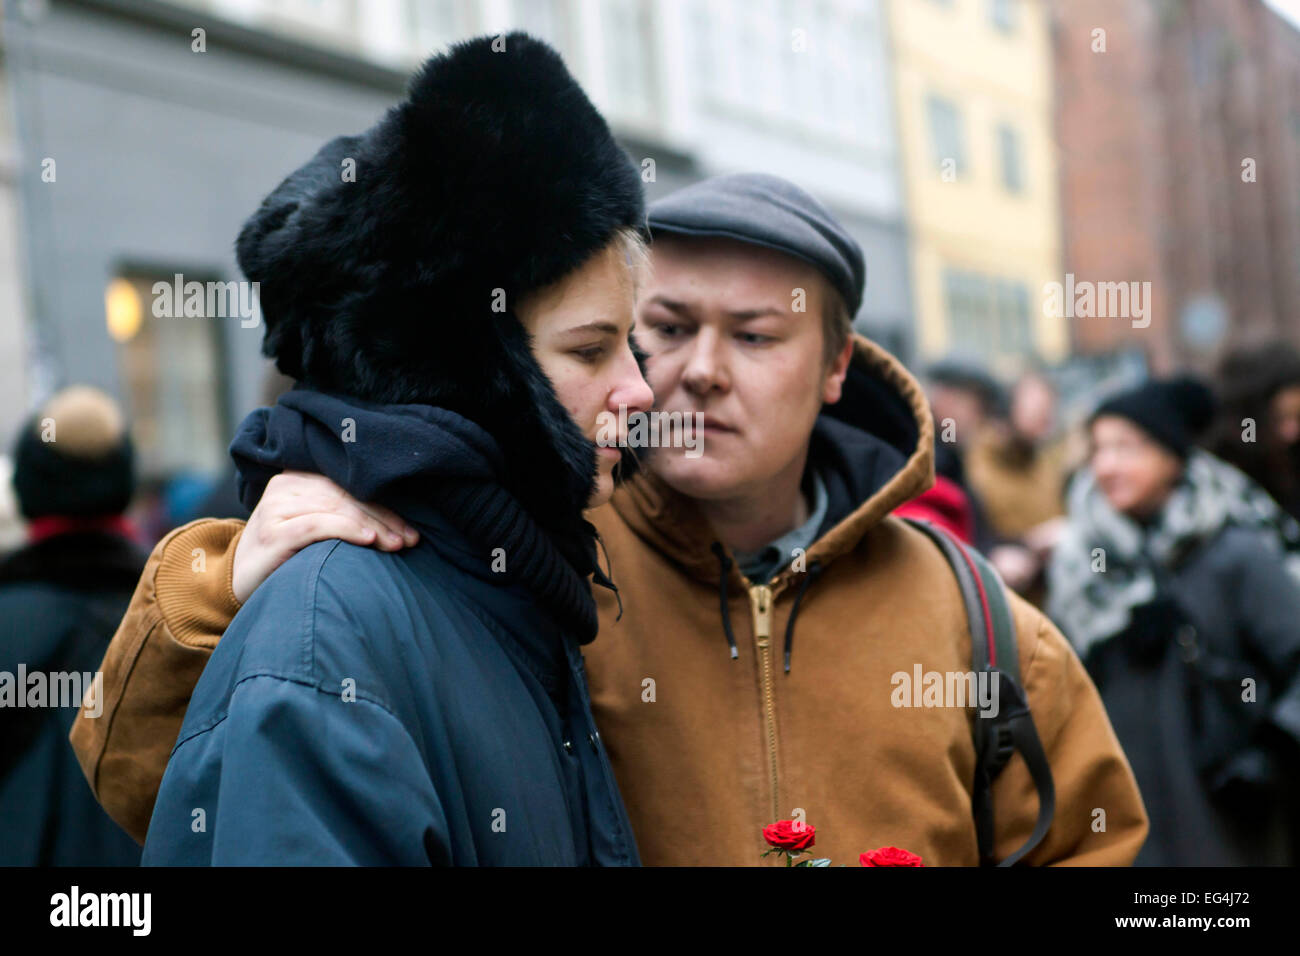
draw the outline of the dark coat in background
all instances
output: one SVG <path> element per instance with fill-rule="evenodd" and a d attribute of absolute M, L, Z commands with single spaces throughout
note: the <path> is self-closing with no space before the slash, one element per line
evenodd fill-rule
<path fill-rule="evenodd" d="M 0 562 L 0 671 L 17 677 L 21 664 L 27 673 L 95 673 L 147 560 L 145 552 L 115 534 L 89 532 L 57 535 L 21 549 Z M 0 866 L 135 865 L 140 861 L 140 847 L 104 813 L 86 782 L 67 736 L 79 707 L 0 708 Z"/>
<path fill-rule="evenodd" d="M 1126 633 L 1101 645 L 1085 659 L 1131 763 L 1151 815 L 1151 833 L 1135 864 L 1184 866 L 1293 865 L 1299 815 L 1297 779 L 1300 762 L 1300 589 L 1282 566 L 1279 554 L 1259 531 L 1227 527 L 1163 581 L 1158 599 L 1136 616 Z M 1255 681 L 1256 701 L 1242 701 L 1244 679 Z"/>

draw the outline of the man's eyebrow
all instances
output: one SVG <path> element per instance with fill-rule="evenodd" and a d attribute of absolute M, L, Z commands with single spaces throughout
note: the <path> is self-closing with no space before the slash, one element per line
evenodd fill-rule
<path fill-rule="evenodd" d="M 745 321 L 766 316 L 787 317 L 789 312 L 774 306 L 766 306 L 747 309 L 733 310 L 726 311 L 727 317 L 736 321 Z M 675 313 L 690 317 L 693 313 L 692 308 L 685 303 L 659 295 L 650 298 L 650 303 L 659 305 Z"/>
<path fill-rule="evenodd" d="M 786 317 L 789 312 L 778 308 L 769 306 L 749 309 L 728 311 L 726 314 L 734 320 L 743 321 L 766 316 L 771 316 Z"/>
<path fill-rule="evenodd" d="M 670 299 L 662 295 L 655 295 L 649 300 L 651 304 L 656 304 L 662 306 L 670 311 L 683 315 L 691 315 L 691 309 L 688 305 L 680 301 Z"/>

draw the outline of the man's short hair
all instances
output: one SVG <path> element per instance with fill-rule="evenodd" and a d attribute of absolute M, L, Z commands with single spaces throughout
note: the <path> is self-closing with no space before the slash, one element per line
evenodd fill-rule
<path fill-rule="evenodd" d="M 823 277 L 823 286 L 825 291 L 822 309 L 823 335 L 824 341 L 823 362 L 826 367 L 833 362 L 853 334 L 852 316 L 843 297 L 828 280 Z"/>

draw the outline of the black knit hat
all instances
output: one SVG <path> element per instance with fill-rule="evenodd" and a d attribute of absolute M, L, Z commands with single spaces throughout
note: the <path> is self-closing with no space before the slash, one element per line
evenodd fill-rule
<path fill-rule="evenodd" d="M 1131 421 L 1162 445 L 1181 458 L 1185 458 L 1196 440 L 1212 421 L 1216 406 L 1213 392 L 1203 383 L 1189 376 L 1165 381 L 1149 381 L 1137 387 L 1115 394 L 1101 403 L 1089 419 L 1089 424 L 1104 416 L 1117 416 Z"/>
<path fill-rule="evenodd" d="M 369 131 L 332 140 L 268 195 L 237 237 L 237 259 L 247 278 L 257 282 L 265 326 L 264 350 L 284 373 L 313 388 L 382 404 L 419 403 L 447 408 L 483 426 L 501 445 L 515 491 L 538 517 L 582 510 L 596 477 L 595 449 L 567 413 L 530 351 L 529 340 L 513 311 L 520 296 L 568 276 L 627 228 L 647 235 L 641 182 L 637 169 L 553 49 L 524 33 L 468 40 L 427 61 L 410 83 L 408 96 Z"/>
<path fill-rule="evenodd" d="M 22 429 L 16 441 L 12 482 L 21 512 L 28 520 L 46 516 L 91 517 L 117 515 L 125 512 L 134 491 L 133 446 L 114 401 L 98 389 L 76 385 L 57 394 Z"/>

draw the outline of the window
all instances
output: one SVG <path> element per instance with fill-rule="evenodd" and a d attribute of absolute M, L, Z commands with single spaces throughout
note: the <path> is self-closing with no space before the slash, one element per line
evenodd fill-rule
<path fill-rule="evenodd" d="M 988 331 L 989 293 L 987 280 L 983 276 L 946 269 L 944 276 L 945 295 L 951 347 L 954 351 L 983 353 L 988 350 Z"/>
<path fill-rule="evenodd" d="M 567 31 L 572 18 L 563 0 L 513 0 L 511 7 L 512 16 L 511 29 L 523 30 L 551 44 L 568 60 L 572 55 L 571 39 Z"/>
<path fill-rule="evenodd" d="M 989 18 L 994 27 L 1004 33 L 1010 33 L 1015 31 L 1017 24 L 1019 11 L 1018 6 L 1020 0 L 988 0 Z"/>
<path fill-rule="evenodd" d="M 224 354 L 221 341 L 222 323 L 239 319 L 185 315 L 176 295 L 167 300 L 172 303 L 159 310 L 154 293 L 156 282 L 174 288 L 175 273 L 130 272 L 113 279 L 106 290 L 106 314 L 110 335 L 117 344 L 117 357 L 141 478 L 152 479 L 193 472 L 218 473 L 225 463 L 229 432 L 225 411 Z"/>
<path fill-rule="evenodd" d="M 997 128 L 997 138 L 999 146 L 1001 175 L 1003 185 L 1009 193 L 1020 193 L 1024 191 L 1024 174 L 1021 159 L 1021 147 L 1019 135 L 1013 127 L 1003 124 Z"/>
<path fill-rule="evenodd" d="M 1000 352 L 1022 354 L 1032 350 L 1030 319 L 1029 292 L 1027 286 L 1023 283 L 1006 280 L 998 280 L 995 285 L 996 293 L 996 311 L 998 330 L 997 340 Z"/>
<path fill-rule="evenodd" d="M 407 12 L 412 30 L 416 56 L 421 59 L 453 42 L 474 33 L 475 29 L 466 9 L 459 0 L 408 0 Z"/>
<path fill-rule="evenodd" d="M 601 7 L 605 58 L 611 93 L 618 113 L 648 122 L 653 112 L 655 89 L 652 58 L 653 28 L 649 10 L 641 0 L 612 0 Z"/>
<path fill-rule="evenodd" d="M 1029 290 L 1025 283 L 1013 280 L 997 279 L 974 273 L 948 269 L 944 271 L 944 289 L 951 348 L 955 351 L 984 355 L 1025 354 L 1033 351 Z"/>
<path fill-rule="evenodd" d="M 966 170 L 961 117 L 956 105 L 950 101 L 932 94 L 927 100 L 927 110 L 931 141 L 936 166 L 942 171 L 949 169 L 948 160 L 952 161 L 953 172 L 959 177 L 963 176 Z"/>

